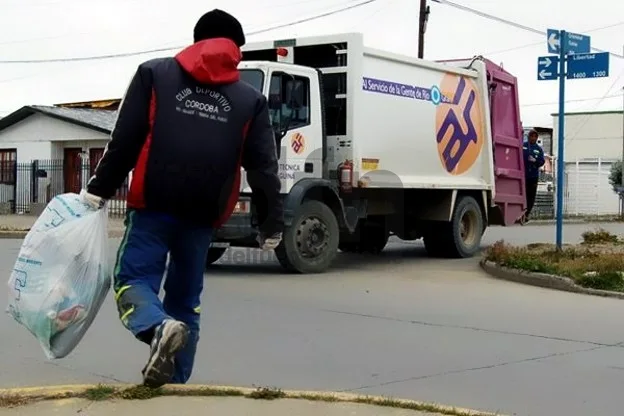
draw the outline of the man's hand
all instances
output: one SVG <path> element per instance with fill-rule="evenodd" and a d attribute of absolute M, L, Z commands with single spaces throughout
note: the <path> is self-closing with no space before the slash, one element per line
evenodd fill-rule
<path fill-rule="evenodd" d="M 532 156 L 529 156 L 528 159 L 530 162 L 536 162 L 536 158 Z"/>
<path fill-rule="evenodd" d="M 80 200 L 94 210 L 98 210 L 104 207 L 106 200 L 98 196 L 89 193 L 83 188 L 80 193 Z"/>
<path fill-rule="evenodd" d="M 261 233 L 256 237 L 256 241 L 258 242 L 261 249 L 266 251 L 275 249 L 280 243 L 282 239 L 282 233 L 277 233 L 266 239 Z"/>

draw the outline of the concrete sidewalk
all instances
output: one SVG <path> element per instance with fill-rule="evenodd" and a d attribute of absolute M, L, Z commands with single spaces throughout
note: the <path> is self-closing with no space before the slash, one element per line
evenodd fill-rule
<path fill-rule="evenodd" d="M 83 399 L 66 399 L 40 402 L 21 407 L 0 409 L 0 415 L 11 416 L 15 415 L 28 416 L 51 414 L 58 416 L 67 416 L 79 414 L 94 416 L 174 415 L 179 416 L 220 415 L 287 416 L 409 416 L 436 415 L 436 413 L 425 413 L 418 411 L 362 404 L 338 402 L 334 403 L 294 399 L 266 400 L 256 400 L 237 397 L 161 397 L 147 400 L 116 400 L 97 402 L 90 401 Z"/>
<path fill-rule="evenodd" d="M 205 414 L 224 415 L 281 416 L 340 416 L 344 415 L 361 416 L 431 416 L 435 415 L 468 416 L 495 416 L 491 413 L 409 400 L 328 392 L 286 391 L 262 388 L 257 389 L 223 386 L 185 385 L 173 385 L 154 390 L 142 386 L 120 385 L 80 385 L 76 386 L 58 386 L 0 389 L 0 416 L 37 416 L 41 414 L 53 414 L 60 416 L 83 414 L 90 416 L 132 416 L 138 414 L 192 416 Z"/>

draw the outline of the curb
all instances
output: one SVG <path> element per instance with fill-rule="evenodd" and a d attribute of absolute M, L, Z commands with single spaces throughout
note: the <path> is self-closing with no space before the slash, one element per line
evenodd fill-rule
<path fill-rule="evenodd" d="M 484 259 L 480 261 L 480 265 L 485 272 L 494 277 L 501 279 L 529 285 L 558 290 L 589 295 L 613 298 L 624 299 L 624 293 L 611 291 L 588 288 L 578 285 L 571 278 L 560 276 L 526 271 L 508 268 Z"/>
<path fill-rule="evenodd" d="M 399 399 L 377 396 L 370 396 L 333 392 L 285 390 L 280 392 L 279 396 L 272 398 L 311 400 L 330 402 L 357 403 L 389 407 L 436 412 L 447 415 L 466 416 L 505 416 L 499 413 L 494 413 L 404 399 Z M 0 389 L 0 399 L 9 397 L 18 398 L 27 403 L 75 398 L 84 395 L 90 390 L 105 387 L 120 390 L 137 387 L 137 385 L 127 384 L 111 384 L 109 385 L 73 385 L 45 386 L 5 389 Z M 254 398 L 253 393 L 258 393 L 259 389 L 229 386 L 199 385 L 167 385 L 162 388 L 163 392 L 160 396 L 188 396 L 207 397 L 232 397 Z"/>
<path fill-rule="evenodd" d="M 2 230 L 0 233 L 0 239 L 24 239 L 27 234 L 30 230 Z M 125 230 L 109 230 L 108 234 L 110 238 L 122 238 Z"/>

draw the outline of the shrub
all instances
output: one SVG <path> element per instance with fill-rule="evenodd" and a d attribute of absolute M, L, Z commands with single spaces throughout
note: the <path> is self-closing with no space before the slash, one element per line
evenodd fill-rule
<path fill-rule="evenodd" d="M 618 236 L 607 231 L 600 227 L 593 231 L 587 231 L 582 234 L 583 244 L 616 244 L 620 242 Z"/>

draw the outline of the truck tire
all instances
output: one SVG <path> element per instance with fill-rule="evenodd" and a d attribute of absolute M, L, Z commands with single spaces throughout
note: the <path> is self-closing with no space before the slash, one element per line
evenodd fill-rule
<path fill-rule="evenodd" d="M 227 249 L 228 248 L 219 247 L 215 247 L 217 248 L 209 248 L 206 260 L 206 267 L 208 267 L 221 258 Z"/>
<path fill-rule="evenodd" d="M 281 265 L 289 271 L 303 274 L 322 273 L 330 267 L 337 254 L 339 239 L 339 227 L 338 222 L 332 210 L 324 203 L 314 200 L 308 200 L 299 207 L 291 226 L 284 230 L 283 239 L 275 251 L 276 256 Z"/>
<path fill-rule="evenodd" d="M 424 236 L 424 242 L 427 252 L 434 257 L 465 258 L 474 256 L 480 249 L 481 242 L 484 227 L 481 207 L 473 197 L 467 196 L 463 196 L 456 204 L 451 221 L 447 222 L 438 223 L 430 228 Z"/>

